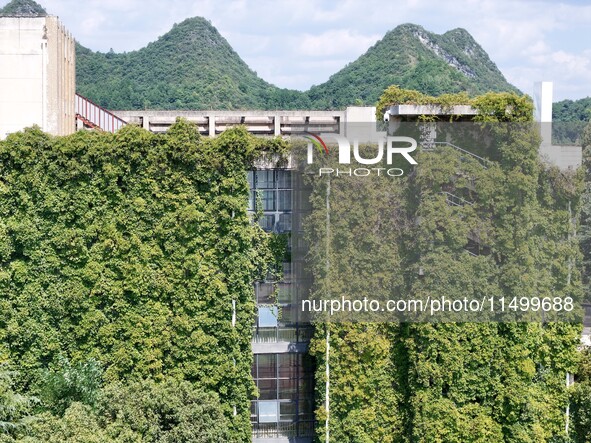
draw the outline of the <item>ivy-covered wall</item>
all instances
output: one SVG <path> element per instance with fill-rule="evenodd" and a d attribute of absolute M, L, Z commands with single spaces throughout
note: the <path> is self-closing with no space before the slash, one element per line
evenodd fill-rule
<path fill-rule="evenodd" d="M 17 374 L 16 389 L 35 393 L 43 371 L 56 366 L 64 358 L 75 363 L 94 359 L 105 370 L 101 380 L 106 384 L 122 381 L 184 379 L 219 397 L 223 411 L 231 421 L 233 441 L 250 441 L 250 399 L 255 392 L 251 377 L 251 336 L 255 313 L 252 282 L 271 257 L 265 234 L 251 222 L 246 210 L 248 194 L 246 172 L 264 149 L 278 150 L 285 146 L 282 142 L 257 140 L 241 128 L 230 130 L 213 140 L 200 138 L 195 125 L 179 120 L 166 135 L 156 135 L 130 125 L 114 134 L 81 131 L 69 137 L 53 138 L 34 128 L 9 136 L 0 146 L 0 356 Z M 236 324 L 232 325 L 232 301 L 236 302 Z"/>
<path fill-rule="evenodd" d="M 477 152 L 491 159 L 485 164 L 448 146 L 430 152 L 413 153 L 419 162 L 412 172 L 398 179 L 386 177 L 364 180 L 344 176 L 315 178 L 309 234 L 317 292 L 335 297 L 410 298 L 424 299 L 444 296 L 450 299 L 493 297 L 572 297 L 577 303 L 582 299 L 581 257 L 577 236 L 583 174 L 545 166 L 538 158 L 539 137 L 530 122 L 532 106 L 528 98 L 507 94 L 489 94 L 468 101 L 482 112 L 479 121 L 488 123 L 487 133 L 496 141 Z M 329 335 L 330 403 L 329 419 L 330 441 L 347 442 L 567 442 L 566 427 L 567 390 L 565 374 L 577 372 L 580 319 L 571 322 L 542 317 L 539 312 L 527 321 L 415 323 L 319 322 L 310 350 L 317 357 L 318 439 L 325 442 L 326 399 L 325 392 L 327 331 Z M 465 104 L 462 96 L 432 99 L 415 92 L 391 88 L 383 96 L 377 109 L 394 102 Z M 477 237 L 480 250 L 467 253 L 469 239 Z M 462 198 L 464 203 L 450 205 L 446 192 Z M 330 231 L 325 229 L 329 205 Z M 514 124 L 492 122 L 523 122 Z"/>

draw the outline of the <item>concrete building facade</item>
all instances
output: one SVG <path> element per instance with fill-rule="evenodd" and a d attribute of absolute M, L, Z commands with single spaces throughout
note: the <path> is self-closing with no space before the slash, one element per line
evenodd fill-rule
<path fill-rule="evenodd" d="M 44 131 L 54 135 L 67 135 L 75 132 L 75 42 L 73 37 L 63 26 L 55 16 L 19 17 L 0 17 L 0 139 L 5 138 L 8 134 L 36 124 Z"/>

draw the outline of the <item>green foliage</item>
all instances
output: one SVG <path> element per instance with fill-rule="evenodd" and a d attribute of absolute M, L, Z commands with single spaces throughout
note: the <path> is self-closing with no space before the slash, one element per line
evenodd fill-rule
<path fill-rule="evenodd" d="M 581 211 L 581 228 L 579 234 L 580 246 L 583 253 L 583 264 L 584 268 L 583 277 L 586 292 L 585 301 L 589 302 L 591 299 L 591 241 L 591 122 L 586 127 L 582 135 L 583 159 L 583 168 L 585 187 L 581 197 L 582 204 Z"/>
<path fill-rule="evenodd" d="M 184 21 L 156 41 L 139 50 L 121 54 L 95 52 L 77 45 L 77 86 L 80 93 L 109 109 L 337 109 L 355 105 L 373 105 L 389 85 L 396 84 L 432 95 L 465 92 L 471 95 L 488 91 L 501 91 L 516 92 L 481 48 L 464 29 L 456 29 L 441 35 L 432 34 L 415 25 L 402 25 L 389 32 L 361 57 L 330 77 L 328 81 L 305 92 L 278 88 L 264 81 L 244 63 L 227 42 L 207 20 L 196 17 Z M 434 47 L 427 47 L 420 39 L 427 39 Z"/>
<path fill-rule="evenodd" d="M 510 85 L 484 51 L 466 30 L 455 29 L 439 35 L 428 32 L 420 26 L 411 24 L 403 24 L 389 32 L 363 55 L 332 76 L 326 83 L 311 88 L 308 93 L 313 106 L 320 109 L 331 109 L 350 106 L 359 101 L 367 105 L 372 105 L 377 102 L 385 89 L 392 85 L 396 85 L 428 95 L 438 95 L 465 92 L 470 95 L 492 91 L 518 92 L 516 88 Z"/>
<path fill-rule="evenodd" d="M 403 416 L 399 408 L 402 394 L 398 388 L 397 381 L 392 379 L 394 363 L 391 357 L 392 345 L 386 324 L 365 324 L 347 325 L 331 324 L 317 328 L 310 351 L 318 360 L 318 369 L 316 377 L 318 399 L 324 399 L 325 376 L 324 357 L 325 326 L 330 328 L 332 353 L 330 360 L 331 393 L 330 398 L 330 419 L 331 441 L 346 442 L 380 442 L 389 443 L 399 441 L 403 434 Z M 326 410 L 321 404 L 317 411 L 317 418 L 322 427 L 326 417 Z M 324 431 L 319 431 L 320 438 L 324 437 Z"/>
<path fill-rule="evenodd" d="M 101 386 L 102 373 L 102 369 L 100 365 L 97 361 L 92 359 L 72 365 L 69 360 L 60 356 L 55 369 L 44 371 L 40 381 L 40 398 L 51 411 L 61 416 L 69 406 L 74 402 L 78 402 L 90 406 L 94 406 Z"/>
<path fill-rule="evenodd" d="M 582 351 L 578 369 L 576 373 L 575 383 L 571 391 L 571 408 L 572 420 L 571 435 L 574 443 L 581 443 L 591 441 L 591 350 L 585 347 Z"/>
<path fill-rule="evenodd" d="M 212 443 L 237 441 L 231 431 L 231 420 L 224 415 L 222 407 L 216 394 L 205 392 L 186 381 L 179 381 L 171 378 L 159 383 L 150 380 L 128 383 L 116 383 L 104 388 L 95 409 L 75 401 L 66 410 L 63 416 L 58 416 L 47 413 L 40 415 L 27 434 L 22 434 L 16 441 L 23 443 L 129 443 Z"/>
<path fill-rule="evenodd" d="M 114 442 L 134 435 L 143 442 L 176 443 L 195 443 L 235 441 L 230 430 L 232 426 L 231 420 L 224 416 L 222 408 L 216 394 L 198 389 L 189 382 L 168 379 L 161 383 L 150 381 L 137 382 L 130 385 L 120 384 L 112 385 L 105 390 L 98 415 L 107 425 L 107 433 Z"/>
<path fill-rule="evenodd" d="M 33 414 L 33 409 L 37 402 L 36 398 L 29 396 L 16 393 L 13 388 L 13 374 L 6 369 L 4 364 L 0 371 L 0 442 L 11 441 L 9 438 L 17 432 L 27 428 L 27 426 L 31 424 L 34 419 Z"/>
<path fill-rule="evenodd" d="M 0 8 L 0 16 L 31 16 L 35 17 L 48 15 L 44 8 L 33 0 L 13 0 L 8 3 L 2 8 Z"/>
<path fill-rule="evenodd" d="M 591 97 L 588 97 L 577 100 L 564 100 L 553 103 L 553 122 L 581 122 L 588 123 L 591 119 Z"/>
<path fill-rule="evenodd" d="M 196 17 L 175 25 L 169 32 L 141 50 L 118 54 L 94 52 L 77 44 L 77 88 L 79 93 L 110 109 L 246 109 L 309 108 L 307 97 L 301 92 L 277 88 L 258 77 L 235 52 L 208 20 Z"/>
<path fill-rule="evenodd" d="M 519 95 L 514 92 L 490 92 L 471 98 L 464 92 L 453 94 L 444 94 L 437 96 L 431 96 L 415 90 L 404 89 L 396 85 L 388 87 L 382 94 L 376 106 L 376 116 L 379 120 L 387 107 L 394 104 L 432 105 L 441 106 L 445 112 L 456 105 L 469 105 L 476 109 L 479 113 L 473 120 L 483 122 L 527 122 L 533 120 L 533 103 L 527 95 Z M 454 115 L 451 119 L 456 119 L 462 116 Z M 422 116 L 426 119 L 434 119 L 430 116 Z"/>
<path fill-rule="evenodd" d="M 289 250 L 290 233 L 270 233 L 268 243 L 272 258 L 269 262 L 275 270 L 279 279 L 283 273 L 283 262 L 291 262 L 291 256 Z"/>
<path fill-rule="evenodd" d="M 499 94 L 473 99 L 488 121 L 471 125 L 473 144 L 467 144 L 469 131 L 448 131 L 449 141 L 487 157 L 486 169 L 481 162 L 450 147 L 417 153 L 418 167 L 400 179 L 369 177 L 313 177 L 312 213 L 307 223 L 315 285 L 312 296 L 336 298 L 411 299 L 506 297 L 582 297 L 579 245 L 576 236 L 582 184 L 582 174 L 545 167 L 538 158 L 539 137 L 531 120 L 531 103 L 527 97 Z M 352 318 L 359 323 L 325 323 L 321 317 L 310 349 L 318 361 L 317 382 L 319 440 L 324 439 L 325 331 L 330 328 L 330 432 L 335 441 L 551 443 L 564 440 L 565 417 L 568 395 L 564 381 L 567 372 L 575 372 L 581 324 L 532 315 L 515 322 L 513 316 L 502 322 L 487 322 L 484 313 L 480 323 L 465 322 L 461 316 L 449 317 L 449 323 L 363 323 L 363 317 Z M 430 97 L 392 87 L 391 95 L 421 104 L 429 104 Z M 472 204 L 450 205 L 443 192 L 449 192 Z M 469 239 L 478 237 L 478 256 L 465 252 Z M 326 231 L 327 193 L 329 187 L 330 232 Z M 447 97 L 446 105 L 454 104 L 456 97 Z M 445 131 L 444 123 L 438 123 L 437 131 Z"/>
<path fill-rule="evenodd" d="M 100 424 L 99 419 L 93 410 L 88 406 L 74 401 L 66 410 L 63 416 L 56 416 L 48 412 L 40 414 L 37 419 L 29 429 L 28 432 L 20 435 L 12 441 L 20 443 L 99 443 L 114 442 L 107 434 Z M 131 440 L 118 440 L 138 443 L 142 441 L 141 439 Z"/>
<path fill-rule="evenodd" d="M 47 400 L 59 413 L 72 401 L 92 402 L 97 372 L 82 362 L 101 361 L 105 381 L 177 378 L 200 384 L 206 392 L 218 392 L 224 413 L 231 418 L 233 440 L 246 441 L 250 437 L 249 410 L 254 388 L 250 374 L 252 358 L 250 343 L 254 318 L 253 281 L 268 259 L 265 250 L 267 237 L 258 226 L 252 224 L 247 213 L 248 189 L 246 171 L 267 146 L 274 156 L 285 148 L 284 142 L 256 140 L 242 128 L 231 129 L 215 139 L 201 139 L 193 125 L 180 119 L 166 135 L 156 135 L 130 125 L 115 134 L 80 132 L 68 137 L 54 138 L 33 129 L 10 135 L 0 146 L 0 347 L 21 371 L 18 384 L 24 387 L 40 386 L 42 370 L 49 366 L 54 374 L 45 379 Z M 232 301 L 236 302 L 236 325 L 232 326 Z M 61 355 L 73 363 L 69 366 L 60 363 Z"/>
<path fill-rule="evenodd" d="M 586 126 L 591 120 L 591 97 L 587 97 L 579 100 L 564 100 L 553 104 L 553 119 L 552 132 L 553 142 L 559 144 L 575 144 L 580 145 L 582 142 L 581 138 L 582 133 Z"/>
<path fill-rule="evenodd" d="M 475 121 L 492 122 L 527 122 L 533 120 L 533 103 L 530 97 L 513 93 L 494 93 L 490 92 L 474 98 L 470 103 L 478 112 Z"/>

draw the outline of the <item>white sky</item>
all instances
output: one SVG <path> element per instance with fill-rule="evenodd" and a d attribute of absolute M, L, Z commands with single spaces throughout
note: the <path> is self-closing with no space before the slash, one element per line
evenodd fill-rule
<path fill-rule="evenodd" d="M 531 95 L 534 81 L 545 80 L 554 81 L 554 100 L 583 98 L 591 95 L 591 0 L 457 0 L 212 0 L 38 0 L 50 14 L 57 15 L 80 43 L 93 50 L 107 51 L 111 48 L 117 52 L 136 50 L 166 33 L 173 25 L 193 16 L 201 16 L 210 20 L 249 66 L 264 79 L 280 87 L 307 90 L 311 85 L 322 83 L 344 66 L 362 54 L 388 31 L 403 23 L 416 23 L 437 34 L 459 27 L 467 29 L 490 56 L 510 82 Z M 1 6 L 9 1 L 0 0 Z"/>

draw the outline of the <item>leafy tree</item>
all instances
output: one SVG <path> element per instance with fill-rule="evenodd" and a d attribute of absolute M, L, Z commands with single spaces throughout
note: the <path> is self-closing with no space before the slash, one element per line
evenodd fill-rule
<path fill-rule="evenodd" d="M 232 424 L 229 418 L 224 415 L 223 409 L 216 394 L 206 392 L 189 382 L 168 378 L 159 383 L 149 380 L 127 383 L 114 383 L 102 390 L 94 408 L 78 402 L 71 403 L 62 415 L 54 415 L 48 412 L 40 415 L 26 433 L 21 433 L 15 441 L 24 443 L 101 443 L 105 442 L 120 443 L 128 442 L 143 443 L 210 443 L 238 441 L 231 430 Z"/>
<path fill-rule="evenodd" d="M 12 441 L 12 437 L 17 432 L 22 430 L 32 423 L 34 419 L 33 409 L 37 401 L 34 397 L 19 394 L 13 390 L 13 375 L 3 364 L 0 371 L 0 442 L 8 442 Z"/>
<path fill-rule="evenodd" d="M 591 352 L 589 348 L 585 348 L 581 353 L 581 357 L 575 379 L 575 383 L 571 392 L 571 406 L 570 410 L 572 416 L 571 435 L 575 443 L 579 443 L 586 442 L 591 440 Z"/>
<path fill-rule="evenodd" d="M 116 442 L 110 438 L 100 424 L 97 416 L 91 407 L 78 402 L 73 402 L 65 411 L 62 416 L 56 415 L 46 412 L 39 415 L 36 420 L 26 433 L 19 435 L 15 441 L 21 443 L 97 443 Z M 128 439 L 127 441 L 141 442 L 141 439 L 132 440 Z"/>
<path fill-rule="evenodd" d="M 69 406 L 74 402 L 78 402 L 90 406 L 94 406 L 101 386 L 102 372 L 101 366 L 97 361 L 92 359 L 72 365 L 68 359 L 59 356 L 57 366 L 53 371 L 45 370 L 40 381 L 41 399 L 50 410 L 61 416 Z"/>
<path fill-rule="evenodd" d="M 207 393 L 188 382 L 167 379 L 162 382 L 142 381 L 128 385 L 120 384 L 111 385 L 104 391 L 98 414 L 102 423 L 106 424 L 106 431 L 110 438 L 116 441 L 134 436 L 144 443 L 199 443 L 227 441 L 236 441 L 231 431 L 232 423 L 224 414 L 216 394 Z"/>

